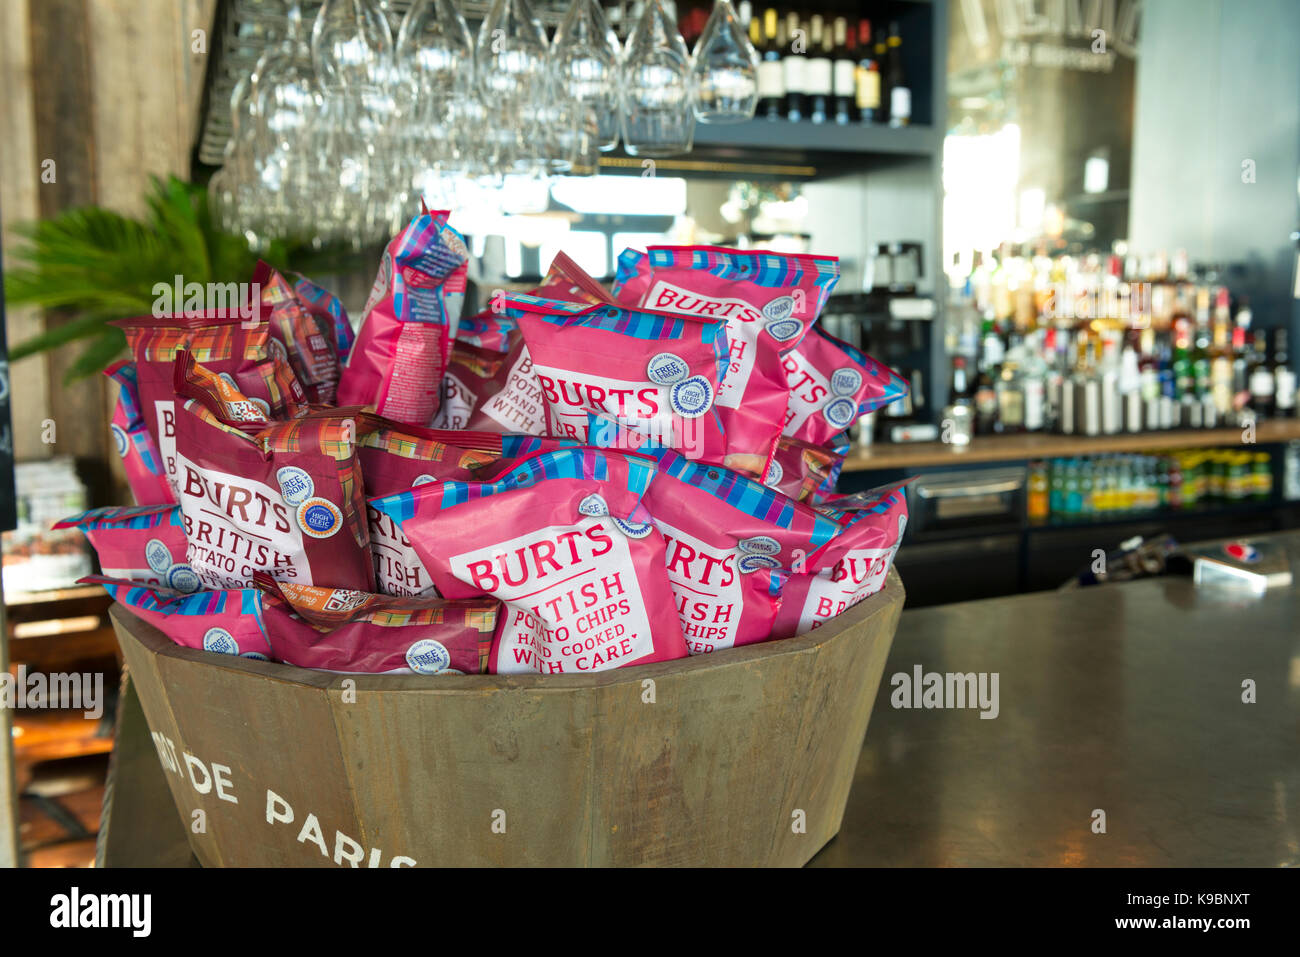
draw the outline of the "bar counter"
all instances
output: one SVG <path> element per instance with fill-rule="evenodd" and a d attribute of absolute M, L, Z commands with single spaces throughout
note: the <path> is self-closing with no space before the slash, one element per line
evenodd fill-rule
<path fill-rule="evenodd" d="M 866 449 L 855 449 L 848 455 L 843 466 L 844 472 L 935 466 L 949 467 L 965 464 L 1061 457 L 1241 445 L 1242 428 L 1207 429 L 1187 429 L 1100 436 L 1064 435 L 1049 433 L 1028 433 L 1009 435 L 977 436 L 964 448 L 947 445 L 941 442 L 881 443 Z M 1256 444 L 1300 440 L 1300 419 L 1262 420 L 1256 427 Z"/>
<path fill-rule="evenodd" d="M 1297 866 L 1300 862 L 1300 608 L 1295 588 L 1273 589 L 1259 599 L 1197 589 L 1189 578 L 1172 576 L 1082 589 L 975 601 L 904 612 L 880 686 L 841 831 L 809 866 Z M 999 673 L 997 718 L 982 719 L 978 709 L 895 709 L 893 675 L 912 675 L 919 664 L 924 672 Z M 1300 571 L 1300 532 L 1267 536 L 1285 544 L 1294 574 Z M 1257 704 L 1243 703 L 1243 681 L 1254 680 Z M 1097 810 L 1104 811 L 1105 833 L 1094 833 Z"/>

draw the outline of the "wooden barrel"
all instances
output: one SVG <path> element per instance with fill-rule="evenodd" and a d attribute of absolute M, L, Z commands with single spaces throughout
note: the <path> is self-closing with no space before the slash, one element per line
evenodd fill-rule
<path fill-rule="evenodd" d="M 629 866 L 633 865 L 790 866 L 803 865 L 837 833 L 904 597 L 902 583 L 892 570 L 885 589 L 834 621 L 802 637 L 589 676 L 345 676 L 184 649 L 118 605 L 111 613 L 155 745 L 195 856 L 204 866 Z"/>

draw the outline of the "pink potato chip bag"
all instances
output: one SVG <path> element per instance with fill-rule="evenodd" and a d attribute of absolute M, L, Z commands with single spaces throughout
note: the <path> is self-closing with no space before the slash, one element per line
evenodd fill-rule
<path fill-rule="evenodd" d="M 339 374 L 339 358 L 334 338 L 336 334 L 333 320 L 325 321 L 309 310 L 288 281 L 267 263 L 259 260 L 254 275 L 254 285 L 261 290 L 262 302 L 268 313 L 273 341 L 283 348 L 285 356 L 310 402 L 321 404 L 334 404 Z"/>
<path fill-rule="evenodd" d="M 693 459 L 723 463 L 727 445 L 714 404 L 720 383 L 727 345 L 723 321 L 607 305 L 587 306 L 524 295 L 508 296 L 510 312 L 519 321 L 547 411 L 547 430 L 549 435 L 585 441 L 590 413 L 612 416 L 624 427 L 652 437 L 658 444 L 681 450 Z"/>
<path fill-rule="evenodd" d="M 296 630 L 305 634 L 311 631 L 306 624 L 291 617 L 284 603 L 251 588 L 179 594 L 169 590 L 106 577 L 90 576 L 80 581 L 101 584 L 112 598 L 147 623 L 158 629 L 178 645 L 199 650 L 259 660 L 270 660 L 272 651 L 268 633 L 284 634 Z"/>
<path fill-rule="evenodd" d="M 323 325 L 331 325 L 334 331 L 334 343 L 340 363 L 346 361 L 355 338 L 346 310 L 338 298 L 306 277 L 298 274 L 294 284 L 295 292 L 311 314 Z"/>
<path fill-rule="evenodd" d="M 179 505 L 155 505 L 151 506 L 99 508 L 87 511 L 57 523 L 54 528 L 79 528 L 96 551 L 103 576 L 161 587 L 183 593 L 196 592 L 201 586 L 198 576 L 186 561 L 187 543 Z"/>
<path fill-rule="evenodd" d="M 516 336 L 509 350 L 504 354 L 471 346 L 462 341 L 455 344 L 443 383 L 443 402 L 433 422 L 434 428 L 520 432 L 538 435 L 545 435 L 545 411 L 540 387 L 534 374 L 532 361 L 522 337 Z"/>
<path fill-rule="evenodd" d="M 378 414 L 402 422 L 426 427 L 437 413 L 443 376 L 464 289 L 454 290 L 448 281 L 467 262 L 468 252 L 461 236 L 447 225 L 445 215 L 421 213 L 388 245 L 375 279 L 356 340 L 340 378 L 338 396 L 339 405 L 372 407 Z"/>
<path fill-rule="evenodd" d="M 843 463 L 844 455 L 813 444 L 788 437 L 782 437 L 778 444 L 776 453 L 769 464 L 764 484 L 798 501 L 815 504 L 823 490 L 833 489 L 839 467 Z"/>
<path fill-rule="evenodd" d="M 776 491 L 738 473 L 720 467 L 693 463 L 671 451 L 647 444 L 641 448 L 657 460 L 658 472 L 642 502 L 666 542 L 666 567 L 687 646 L 692 655 L 769 640 L 781 605 L 779 572 L 790 573 L 840 531 L 834 521 Z M 619 440 L 608 420 L 592 424 L 592 440 L 598 444 Z"/>
<path fill-rule="evenodd" d="M 491 673 L 587 673 L 687 656 L 678 619 L 664 613 L 674 600 L 664 567 L 664 541 L 638 506 L 656 471 L 652 459 L 584 447 L 535 456 L 492 483 L 430 483 L 371 503 L 400 524 L 434 578 L 440 592 L 448 598 L 494 597 L 504 602 L 488 665 Z"/>
<path fill-rule="evenodd" d="M 497 620 L 499 603 L 489 598 L 449 601 L 438 598 L 397 597 L 279 582 L 259 573 L 257 584 L 285 602 L 312 630 L 296 629 L 271 634 L 272 658 L 287 664 L 333 672 L 379 674 L 478 674 L 484 670 Z"/>
<path fill-rule="evenodd" d="M 611 292 L 616 302 L 621 305 L 632 306 L 641 305 L 644 296 L 649 287 L 651 275 L 648 257 L 644 252 L 628 248 L 620 253 L 616 261 L 616 273 Z"/>
<path fill-rule="evenodd" d="M 501 456 L 501 436 L 493 433 L 475 432 L 447 432 L 419 429 L 379 419 L 374 428 L 362 435 L 357 453 L 367 497 L 383 497 L 429 482 L 443 480 L 469 480 L 477 477 L 477 471 L 498 462 Z M 378 589 L 384 594 L 402 596 L 437 595 L 436 589 L 422 562 L 397 524 L 368 505 L 367 516 L 371 551 Z"/>
<path fill-rule="evenodd" d="M 789 401 L 782 435 L 822 446 L 857 421 L 860 416 L 890 403 L 908 394 L 907 383 L 886 366 L 848 344 L 829 335 L 814 327 L 783 360 L 789 385 Z"/>
<path fill-rule="evenodd" d="M 739 455 L 749 455 L 760 461 L 744 463 L 743 472 L 762 477 L 784 426 L 790 390 L 782 358 L 799 344 L 816 318 L 839 277 L 838 262 L 835 258 L 706 247 L 655 246 L 647 250 L 652 275 L 641 308 L 682 312 L 726 321 L 730 359 L 717 400 L 729 453 L 736 457 L 728 465 L 739 469 Z"/>
<path fill-rule="evenodd" d="M 290 417 L 301 409 L 307 398 L 291 369 L 274 347 L 265 311 L 260 300 L 247 304 L 248 319 L 236 309 L 159 318 L 144 317 L 110 322 L 123 329 L 136 366 L 138 397 L 143 419 L 159 450 L 167 480 L 176 495 L 174 362 L 179 352 L 188 351 L 210 371 L 225 378 L 271 419 Z"/>
<path fill-rule="evenodd" d="M 227 400 L 219 394 L 221 380 L 183 355 L 177 361 L 178 408 L 176 418 L 176 453 L 178 485 L 188 544 L 187 560 L 207 589 L 249 588 L 257 571 L 267 571 L 276 579 L 373 591 L 374 583 L 360 468 L 356 455 L 357 439 L 371 426 L 353 409 L 315 410 L 292 421 L 270 423 L 252 436 L 240 428 L 241 423 L 215 413 Z"/>
<path fill-rule="evenodd" d="M 808 560 L 805 573 L 790 575 L 782 584 L 782 607 L 774 629 L 774 637 L 787 637 L 805 633 L 820 626 L 880 590 L 884 585 L 906 528 L 907 506 L 903 481 L 851 495 L 832 498 L 817 511 L 840 525 L 841 531 Z"/>
<path fill-rule="evenodd" d="M 175 504 L 173 489 L 167 480 L 157 445 L 145 424 L 137 393 L 137 377 L 134 363 L 124 360 L 107 368 L 104 373 L 119 384 L 119 393 L 110 427 L 136 505 Z"/>

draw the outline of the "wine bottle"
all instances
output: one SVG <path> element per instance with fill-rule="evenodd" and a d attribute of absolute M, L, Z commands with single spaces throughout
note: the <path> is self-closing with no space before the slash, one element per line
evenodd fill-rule
<path fill-rule="evenodd" d="M 874 47 L 875 58 L 880 76 L 880 94 L 875 116 L 875 121 L 881 123 L 888 123 L 891 103 L 890 94 L 890 65 L 887 53 L 886 38 L 883 34 L 879 34 L 876 39 Z"/>
<path fill-rule="evenodd" d="M 1295 415 L 1297 386 L 1295 373 L 1290 369 L 1288 351 L 1288 331 L 1284 328 L 1279 328 L 1274 331 L 1273 367 L 1275 399 L 1274 404 L 1275 414 L 1279 417 L 1291 418 Z"/>
<path fill-rule="evenodd" d="M 843 125 L 849 124 L 853 121 L 856 96 L 856 60 L 853 42 L 853 36 L 849 33 L 847 19 L 842 16 L 834 18 L 833 37 L 833 104 L 832 113 L 836 124 Z"/>
<path fill-rule="evenodd" d="M 1276 390 L 1274 367 L 1269 361 L 1265 332 L 1261 330 L 1255 332 L 1252 362 L 1253 367 L 1249 375 L 1249 386 L 1251 394 L 1251 407 L 1259 418 L 1269 418 L 1273 416 Z"/>
<path fill-rule="evenodd" d="M 889 72 L 888 80 L 889 94 L 889 126 L 900 127 L 910 123 L 912 109 L 911 100 L 911 92 L 905 78 L 902 63 L 901 41 L 897 23 L 892 23 L 888 40 Z"/>
<path fill-rule="evenodd" d="M 872 124 L 877 122 L 881 99 L 881 80 L 878 63 L 874 55 L 871 34 L 871 23 L 864 18 L 858 21 L 857 42 L 857 51 L 858 59 L 855 71 L 855 102 L 859 123 Z"/>
<path fill-rule="evenodd" d="M 782 53 L 782 66 L 785 91 L 785 115 L 788 120 L 798 122 L 806 117 L 806 103 L 805 98 L 808 32 L 801 22 L 797 11 L 791 10 L 786 15 L 786 43 Z"/>
<path fill-rule="evenodd" d="M 827 122 L 830 115 L 830 98 L 832 93 L 833 75 L 830 44 L 822 14 L 813 14 L 809 22 L 809 45 L 805 79 L 805 91 L 810 122 L 819 124 Z"/>
<path fill-rule="evenodd" d="M 784 102 L 785 88 L 781 58 L 781 46 L 779 38 L 781 31 L 777 8 L 767 7 L 763 14 L 761 56 L 758 71 L 759 104 L 758 113 L 770 121 L 781 118 Z"/>

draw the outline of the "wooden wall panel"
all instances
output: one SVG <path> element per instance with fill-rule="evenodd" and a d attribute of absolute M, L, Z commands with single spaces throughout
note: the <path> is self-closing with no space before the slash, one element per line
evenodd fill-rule
<path fill-rule="evenodd" d="M 0 227 L 0 236 L 6 264 L 12 262 L 13 237 L 8 228 L 10 223 L 35 219 L 38 215 L 39 163 L 36 150 L 34 101 L 31 96 L 31 51 L 29 37 L 28 0 L 12 0 L 0 4 Z M 39 422 L 48 416 L 48 374 L 45 362 L 35 359 L 12 366 L 14 454 L 19 461 L 49 456 L 50 448 L 41 442 Z M 45 328 L 42 314 L 32 309 L 6 309 L 8 342 L 13 343 L 29 338 Z"/>
<path fill-rule="evenodd" d="M 189 174 L 216 0 L 10 0 L 0 5 L 0 162 L 0 196 L 6 252 L 14 246 L 9 224 L 51 215 L 75 205 L 93 203 L 139 215 L 150 175 Z M 124 479 L 106 430 L 117 389 L 105 380 L 93 380 L 65 388 L 61 379 L 77 348 L 60 354 L 24 360 L 13 368 L 15 451 L 19 461 L 66 453 L 77 458 L 99 501 L 127 501 Z M 9 342 L 16 343 L 67 317 L 16 309 L 8 317 Z M 53 446 L 42 443 L 42 421 L 55 420 L 58 440 Z M 55 160 L 55 182 L 41 183 L 41 161 Z M 203 49 L 195 52 L 194 30 L 205 30 Z"/>

